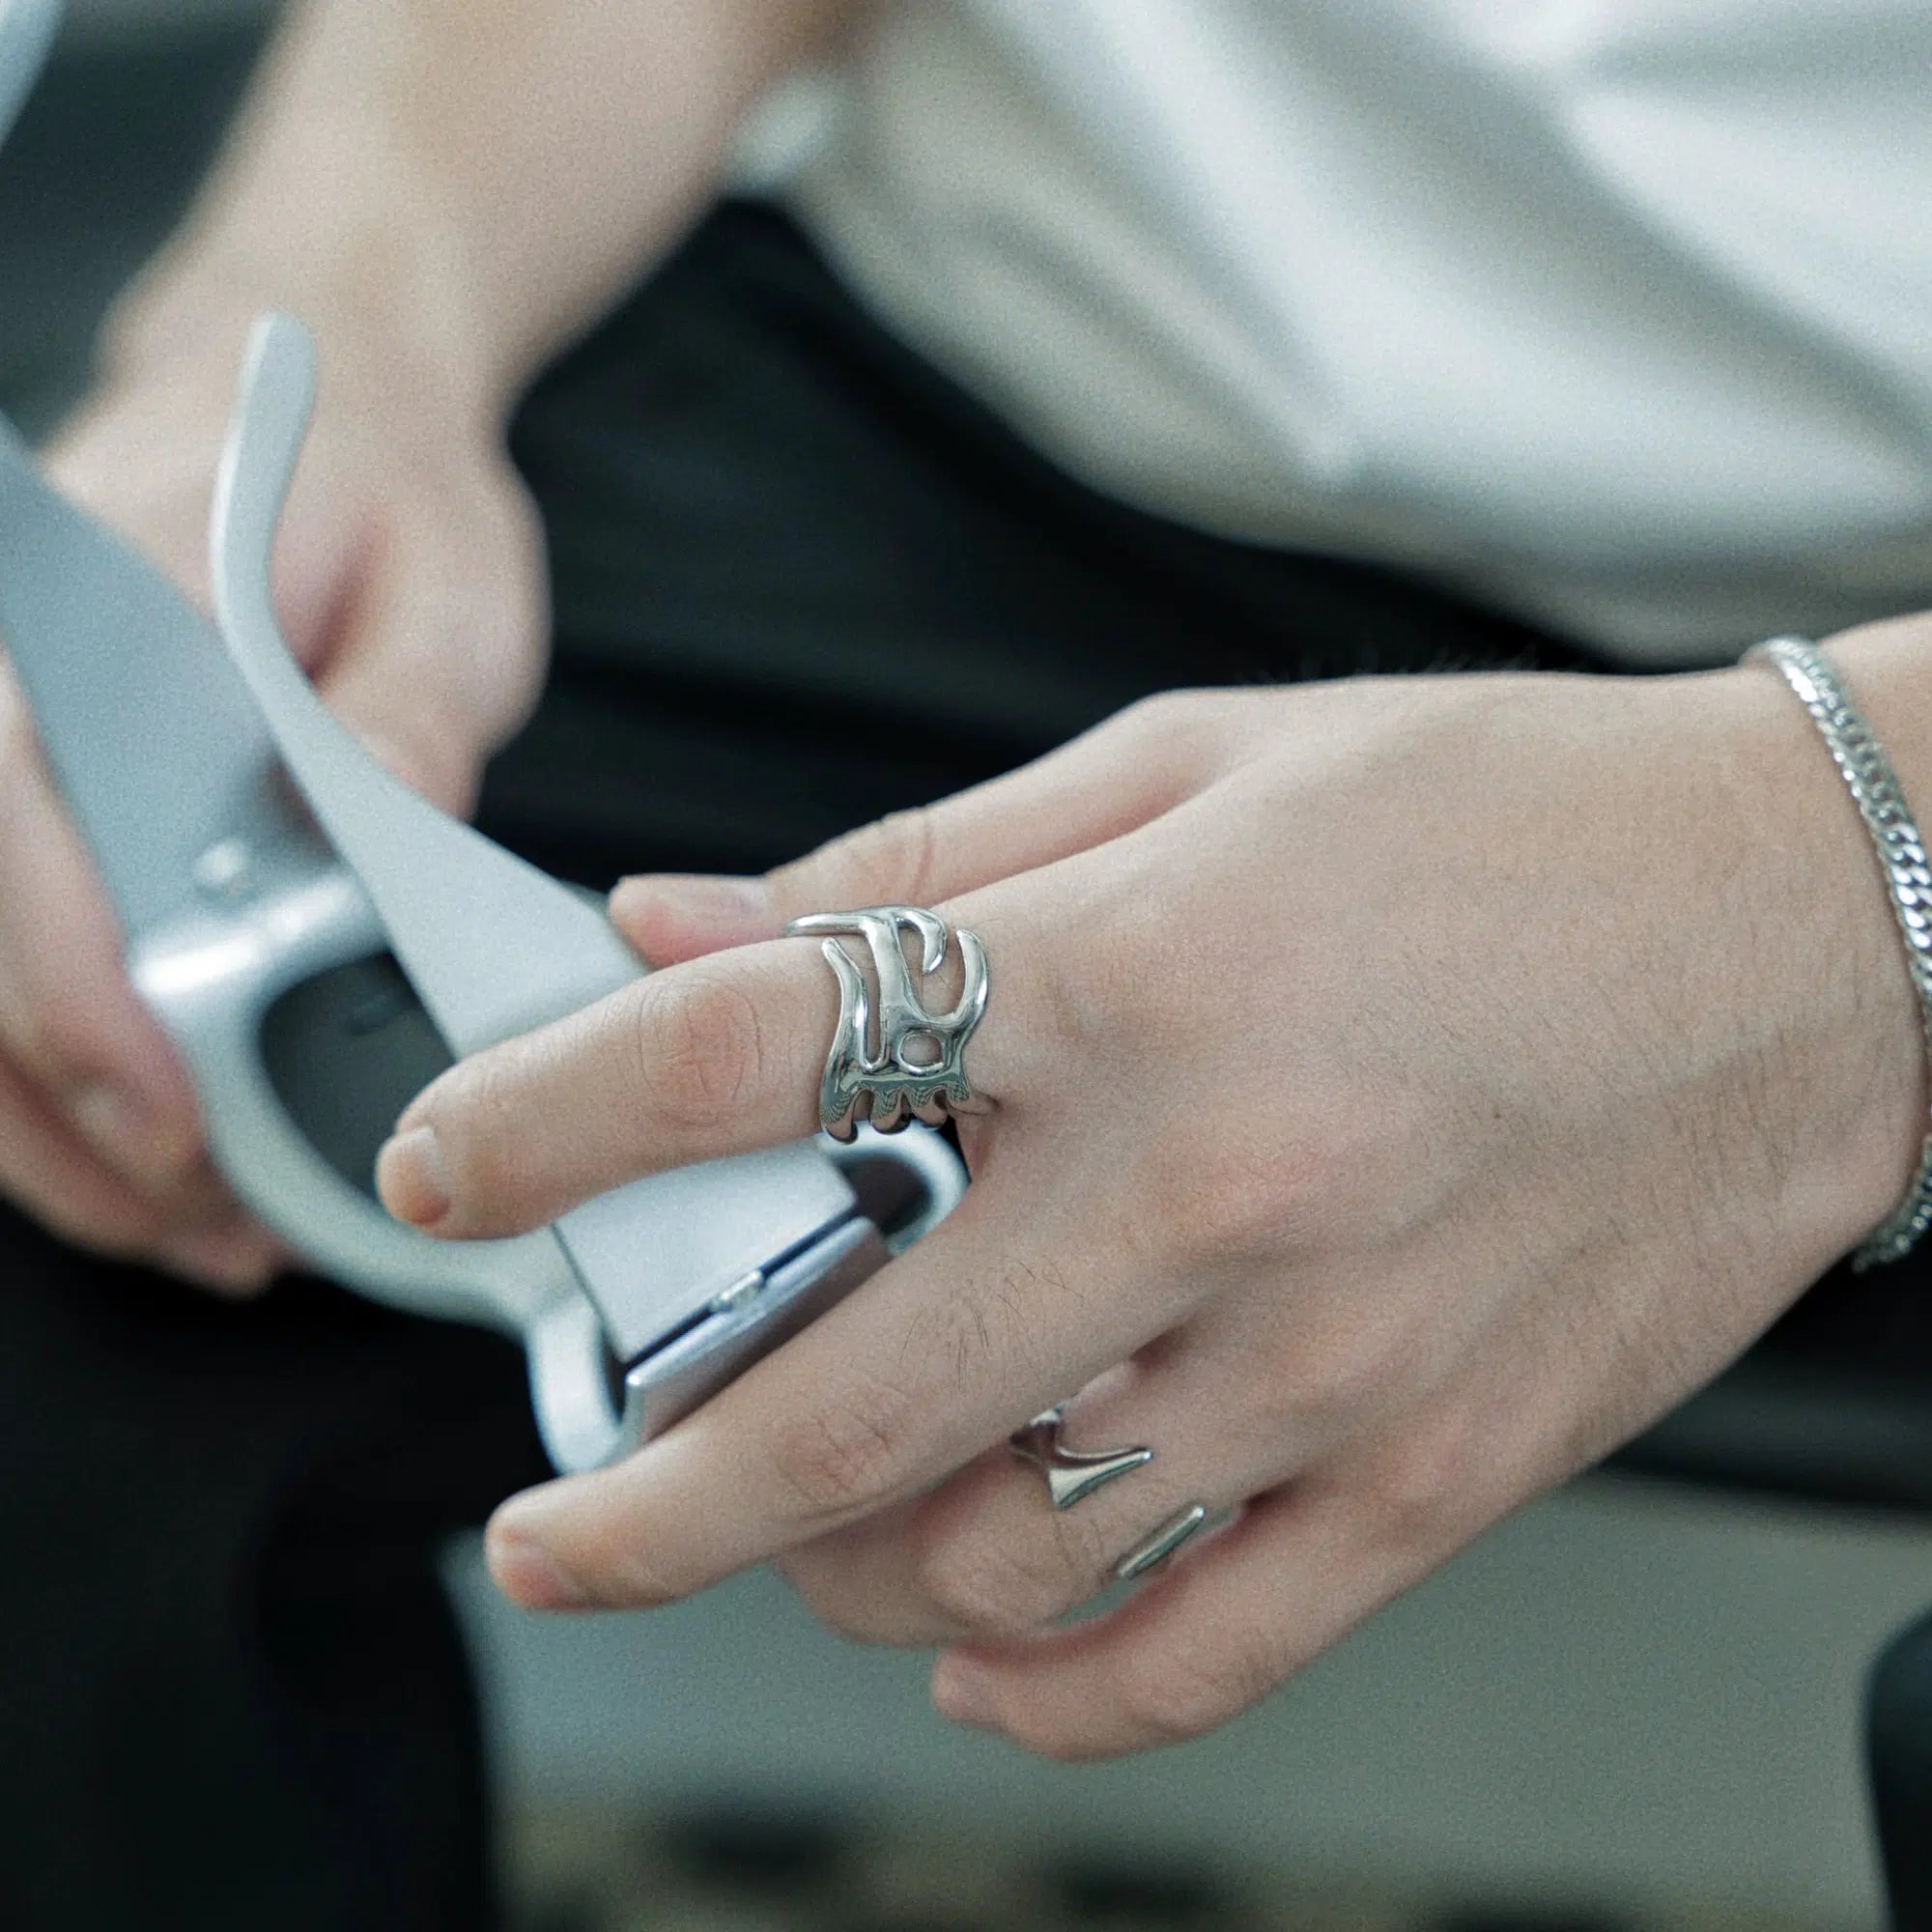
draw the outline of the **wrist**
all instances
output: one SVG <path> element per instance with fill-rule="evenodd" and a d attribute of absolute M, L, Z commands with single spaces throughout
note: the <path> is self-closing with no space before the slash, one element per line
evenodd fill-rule
<path fill-rule="evenodd" d="M 1745 895 L 1754 982 L 1745 997 L 1768 1002 L 1780 1044 L 1775 1072 L 1786 1094 L 1786 1202 L 1797 1218 L 1783 1235 L 1821 1266 L 1859 1245 L 1897 1208 L 1914 1180 L 1927 1126 L 1927 1055 L 1919 1006 L 1878 851 L 1822 731 L 1775 665 L 1756 660 L 1718 675 L 1729 723 L 1725 750 L 1736 794 L 1755 834 Z M 1835 642 L 1831 657 L 1861 707 L 1864 698 Z M 1916 813 L 1926 789 L 1906 786 L 1907 803 Z M 1889 748 L 1887 726 L 1867 711 L 1875 735 Z"/>
<path fill-rule="evenodd" d="M 99 343 L 98 376 L 104 387 L 162 381 L 211 384 L 223 398 L 231 392 L 250 326 L 270 308 L 294 314 L 316 333 L 327 371 L 358 370 L 380 375 L 450 423 L 494 438 L 502 432 L 520 379 L 476 299 L 464 243 L 451 221 L 399 171 L 363 160 L 353 179 L 336 182 L 328 200 L 295 217 L 286 211 L 302 197 L 276 195 L 281 170 L 250 175 L 245 193 L 217 196 L 150 263 L 110 310 Z"/>

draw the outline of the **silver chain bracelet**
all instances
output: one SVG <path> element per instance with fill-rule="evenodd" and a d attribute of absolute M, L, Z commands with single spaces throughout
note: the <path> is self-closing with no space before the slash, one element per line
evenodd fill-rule
<path fill-rule="evenodd" d="M 1816 724 L 1870 834 L 1905 948 L 1910 976 L 1918 999 L 1928 1057 L 1932 1063 L 1932 872 L 1923 841 L 1888 758 L 1824 653 L 1808 640 L 1781 637 L 1757 644 L 1746 653 L 1746 661 L 1763 657 L 1777 668 Z M 1932 1131 L 1928 1131 L 1912 1183 L 1896 1209 L 1856 1249 L 1852 1264 L 1859 1269 L 1898 1260 L 1908 1253 L 1932 1225 Z"/>

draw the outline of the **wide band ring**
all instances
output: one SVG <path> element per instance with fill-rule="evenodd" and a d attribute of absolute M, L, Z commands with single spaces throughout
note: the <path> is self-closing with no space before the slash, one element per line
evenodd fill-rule
<path fill-rule="evenodd" d="M 819 1114 L 822 1130 L 838 1142 L 851 1142 L 862 1116 L 879 1132 L 894 1133 L 915 1120 L 935 1127 L 950 1114 L 985 1113 L 988 1105 L 974 1094 L 963 1065 L 963 1053 L 986 1008 L 988 984 L 985 952 L 977 934 L 962 926 L 956 933 L 963 971 L 962 992 L 950 1011 L 934 1014 L 922 1006 L 912 980 L 901 935 L 908 930 L 917 937 L 922 973 L 932 975 L 944 964 L 951 937 L 946 922 L 928 910 L 905 906 L 881 906 L 853 911 L 806 915 L 787 923 L 786 935 L 824 935 L 821 950 L 839 986 L 840 1011 L 821 1080 Z M 868 984 L 862 964 L 840 939 L 863 940 L 877 990 Z"/>

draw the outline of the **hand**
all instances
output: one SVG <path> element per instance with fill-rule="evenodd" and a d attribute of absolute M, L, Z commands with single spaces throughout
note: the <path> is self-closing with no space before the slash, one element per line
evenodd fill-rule
<path fill-rule="evenodd" d="M 837 1001 L 815 943 L 771 940 L 790 914 L 879 902 L 928 903 L 983 937 L 992 997 L 965 1065 L 996 1111 L 958 1122 L 976 1185 L 937 1232 L 680 1425 L 618 1465 L 514 1498 L 492 1523 L 489 1557 L 505 1591 L 536 1606 L 659 1605 L 775 1558 L 823 1619 L 859 1638 L 945 1647 L 934 1680 L 942 1710 L 1054 1756 L 1100 1756 L 1197 1735 L 1235 1716 L 1516 1505 L 1605 1454 L 1716 1372 L 1894 1204 L 1918 1152 L 1922 1050 L 1897 944 L 1856 821 L 1807 722 L 1774 674 L 1757 668 L 1672 679 L 1470 676 L 1165 696 L 999 782 L 867 831 L 761 881 L 630 881 L 612 912 L 659 973 L 579 1015 L 453 1068 L 411 1106 L 380 1170 L 393 1210 L 452 1238 L 516 1233 L 634 1175 L 806 1133 Z M 1033 1413 L 1065 1397 L 1072 1446 L 1152 1445 L 1155 1459 L 1059 1516 L 1003 1439 Z M 1194 1500 L 1236 1517 L 1103 1616 L 1055 1628 L 1153 1526 Z"/>
<path fill-rule="evenodd" d="M 454 810 L 469 807 L 486 753 L 516 724 L 535 690 L 542 658 L 543 577 L 535 518 L 488 421 L 446 407 L 438 381 L 387 343 L 383 356 L 341 333 L 324 336 L 324 391 L 278 552 L 278 598 L 289 638 L 332 705 L 398 774 Z M 260 1290 L 283 1258 L 279 1244 L 237 1206 L 207 1160 L 192 1089 L 169 1043 L 126 982 L 116 923 L 80 842 L 51 788 L 20 692 L 0 663 L 0 1189 L 69 1240 L 235 1294 Z M 206 515 L 237 376 L 245 314 L 215 355 L 123 370 L 87 406 L 46 458 L 50 474 L 71 496 L 125 533 L 206 607 Z"/>

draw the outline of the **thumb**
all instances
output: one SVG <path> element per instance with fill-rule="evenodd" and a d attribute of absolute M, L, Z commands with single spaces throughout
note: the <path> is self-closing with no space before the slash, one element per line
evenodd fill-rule
<path fill-rule="evenodd" d="M 1157 818 L 1198 788 L 1215 762 L 1215 747 L 1202 736 L 1172 731 L 1172 711 L 1159 698 L 1144 701 L 1029 765 L 931 805 L 900 810 L 839 838 L 758 878 L 649 873 L 625 879 L 611 895 L 611 918 L 627 939 L 652 965 L 674 965 L 717 951 L 778 937 L 788 921 L 809 913 L 894 903 L 931 906 L 1123 836 Z"/>

